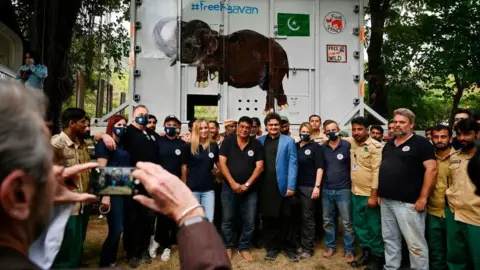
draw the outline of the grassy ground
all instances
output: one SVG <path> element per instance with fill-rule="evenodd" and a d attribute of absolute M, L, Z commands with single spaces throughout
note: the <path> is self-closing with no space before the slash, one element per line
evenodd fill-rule
<path fill-rule="evenodd" d="M 232 263 L 234 269 L 276 270 L 295 269 L 327 269 L 331 270 L 346 269 L 353 269 L 343 261 L 343 251 L 341 245 L 341 236 L 337 241 L 339 245 L 338 251 L 335 255 L 328 259 L 323 258 L 324 244 L 319 242 L 316 247 L 316 251 L 314 255 L 310 260 L 293 263 L 289 262 L 283 255 L 279 255 L 276 261 L 272 262 L 268 262 L 264 261 L 265 251 L 262 249 L 256 249 L 252 250 L 255 259 L 254 262 L 249 263 L 241 259 L 235 249 Z M 85 242 L 85 252 L 84 257 L 90 267 L 98 267 L 99 257 L 100 251 L 104 240 L 108 232 L 106 219 L 98 219 L 98 216 L 92 216 L 87 233 L 87 238 Z M 160 269 L 164 270 L 175 269 L 179 269 L 178 250 L 174 247 L 170 261 L 164 262 L 159 259 L 160 255 L 153 259 L 153 263 L 149 265 L 144 264 L 138 269 Z M 119 253 L 118 262 L 128 269 L 123 252 L 123 248 L 119 247 Z"/>

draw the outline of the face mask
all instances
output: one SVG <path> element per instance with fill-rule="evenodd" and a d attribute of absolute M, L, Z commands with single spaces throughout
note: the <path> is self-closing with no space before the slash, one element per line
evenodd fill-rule
<path fill-rule="evenodd" d="M 311 137 L 311 135 L 309 134 L 300 134 L 300 137 L 302 141 L 310 141 Z"/>
<path fill-rule="evenodd" d="M 335 132 L 328 132 L 327 135 L 330 140 L 336 140 L 338 137 L 337 133 Z"/>
<path fill-rule="evenodd" d="M 148 123 L 147 116 L 138 116 L 136 117 L 135 118 L 135 122 L 143 126 L 146 126 Z"/>
<path fill-rule="evenodd" d="M 177 129 L 174 127 L 165 127 L 164 130 L 167 136 L 172 137 L 174 137 L 177 133 Z"/>
<path fill-rule="evenodd" d="M 114 127 L 113 130 L 113 132 L 116 136 L 121 137 L 125 134 L 126 130 L 126 128 L 124 127 Z"/>

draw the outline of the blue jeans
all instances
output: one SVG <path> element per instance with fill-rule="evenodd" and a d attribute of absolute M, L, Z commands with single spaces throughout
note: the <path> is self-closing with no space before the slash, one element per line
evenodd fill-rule
<path fill-rule="evenodd" d="M 339 213 L 342 220 L 343 228 L 344 247 L 345 253 L 349 253 L 353 254 L 355 250 L 354 246 L 355 236 L 354 229 L 352 223 L 352 206 L 351 191 L 350 189 L 332 190 L 327 190 L 323 189 L 322 192 L 323 225 L 326 234 L 325 243 L 327 248 L 336 249 L 336 225 L 338 221 L 336 218 Z"/>
<path fill-rule="evenodd" d="M 210 222 L 213 222 L 215 205 L 215 194 L 214 190 L 209 190 L 211 191 L 197 192 L 193 192 L 193 194 L 196 198 L 199 204 L 201 204 L 205 209 L 205 213 Z"/>
<path fill-rule="evenodd" d="M 239 241 L 239 251 L 245 251 L 249 249 L 250 244 L 255 227 L 255 223 L 257 203 L 257 192 L 254 190 L 244 194 L 235 194 L 228 185 L 224 183 L 221 198 L 222 196 L 222 213 L 223 217 L 222 222 L 222 235 L 225 247 L 228 249 L 233 249 L 232 233 L 234 225 L 234 219 L 239 208 L 243 224 L 242 230 Z"/>
<path fill-rule="evenodd" d="M 384 242 L 386 263 L 384 267 L 387 270 L 400 268 L 402 257 L 402 235 L 406 242 L 409 250 L 410 258 L 410 268 L 415 269 L 429 269 L 428 248 L 427 242 L 425 236 L 425 227 L 426 211 L 418 212 L 414 209 L 414 204 L 381 198 L 381 212 L 382 234 Z"/>
<path fill-rule="evenodd" d="M 107 267 L 111 264 L 116 263 L 118 248 L 119 244 L 121 235 L 123 230 L 124 214 L 124 196 L 110 196 L 111 204 L 110 212 L 106 215 L 107 219 L 108 229 L 108 233 L 107 237 L 104 242 L 101 252 L 100 256 L 100 260 L 99 267 Z"/>

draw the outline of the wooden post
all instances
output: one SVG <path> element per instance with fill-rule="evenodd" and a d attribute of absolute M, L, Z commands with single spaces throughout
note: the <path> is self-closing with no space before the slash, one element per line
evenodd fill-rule
<path fill-rule="evenodd" d="M 96 118 L 101 118 L 103 115 L 104 96 L 105 80 L 101 79 L 99 85 L 99 87 L 97 91 L 96 111 Z"/>
<path fill-rule="evenodd" d="M 76 107 L 79 108 L 84 109 L 85 91 L 85 75 L 83 72 L 79 72 L 77 73 L 76 88 Z"/>
<path fill-rule="evenodd" d="M 113 92 L 113 86 L 114 85 L 110 84 L 108 86 L 107 84 L 106 106 L 106 113 L 108 113 L 112 110 Z"/>
<path fill-rule="evenodd" d="M 126 99 L 126 94 L 125 92 L 121 92 L 120 97 L 120 105 L 124 103 L 125 103 Z M 120 113 L 122 115 L 124 115 L 125 111 L 126 110 L 121 110 Z"/>

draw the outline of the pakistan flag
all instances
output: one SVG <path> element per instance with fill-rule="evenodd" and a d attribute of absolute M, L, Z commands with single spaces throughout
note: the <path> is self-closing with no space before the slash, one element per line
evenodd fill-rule
<path fill-rule="evenodd" d="M 277 16 L 278 31 L 278 35 L 283 36 L 310 36 L 310 27 L 309 14 L 300 14 L 282 13 L 278 13 Z"/>

